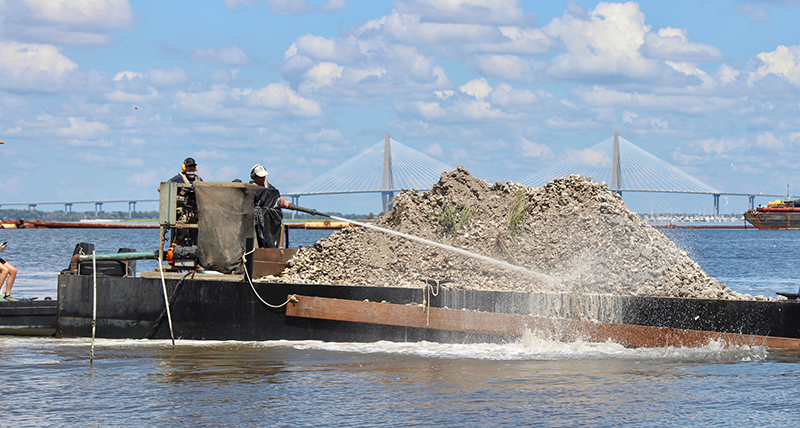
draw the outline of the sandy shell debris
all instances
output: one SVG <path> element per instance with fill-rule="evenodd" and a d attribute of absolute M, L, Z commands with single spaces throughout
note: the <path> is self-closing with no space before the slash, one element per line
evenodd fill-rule
<path fill-rule="evenodd" d="M 710 276 L 670 240 L 627 208 L 620 197 L 605 184 L 577 175 L 555 179 L 539 189 L 514 183 L 489 183 L 471 176 L 466 169 L 460 167 L 454 171 L 443 173 L 430 192 L 404 191 L 394 198 L 394 208 L 379 220 L 376 225 L 456 247 L 549 275 L 552 280 L 538 278 L 434 247 L 361 227 L 349 227 L 300 250 L 280 277 L 265 277 L 260 281 L 381 286 L 420 287 L 428 280 L 440 281 L 444 286 L 459 289 L 526 291 L 560 291 L 719 299 L 767 299 L 737 293 Z"/>

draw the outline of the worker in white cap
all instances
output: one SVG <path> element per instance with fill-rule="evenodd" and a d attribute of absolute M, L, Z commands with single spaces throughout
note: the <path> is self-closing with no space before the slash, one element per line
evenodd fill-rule
<path fill-rule="evenodd" d="M 259 164 L 255 164 L 251 169 L 250 175 L 252 184 L 259 186 L 254 202 L 255 208 L 255 225 L 258 248 L 278 248 L 280 243 L 281 235 L 281 229 L 283 216 L 281 208 L 289 208 L 290 202 L 280 196 L 279 190 L 269 183 L 266 178 L 268 174 L 266 168 Z"/>

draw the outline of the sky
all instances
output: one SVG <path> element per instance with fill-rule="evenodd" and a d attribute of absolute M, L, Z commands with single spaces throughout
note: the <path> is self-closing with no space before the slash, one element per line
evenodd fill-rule
<path fill-rule="evenodd" d="M 800 0 L 683 0 L 616 3 L 589 1 L 550 2 L 506 0 L 211 0 L 184 1 L 70 0 L 0 0 L 0 138 L 1 144 L 0 203 L 157 198 L 157 185 L 177 173 L 185 156 L 195 157 L 204 181 L 247 180 L 252 164 L 261 163 L 269 170 L 269 181 L 286 194 L 391 135 L 395 140 L 447 164 L 464 166 L 476 177 L 489 181 L 516 181 L 613 136 L 614 131 L 641 148 L 724 192 L 800 193 Z M 380 212 L 380 195 L 303 197 L 300 205 L 345 213 Z M 709 212 L 713 197 L 665 199 L 655 196 L 627 203 L 636 211 Z M 723 197 L 722 212 L 745 211 L 747 197 Z M 104 206 L 105 211 L 127 210 L 127 204 Z M 138 210 L 158 209 L 154 204 L 137 206 Z"/>

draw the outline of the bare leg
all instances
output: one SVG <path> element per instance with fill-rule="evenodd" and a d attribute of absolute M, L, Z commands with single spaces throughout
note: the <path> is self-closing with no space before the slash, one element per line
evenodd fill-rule
<path fill-rule="evenodd" d="M 0 289 L 1 289 L 9 273 L 8 265 L 4 264 L 0 264 Z M 9 294 L 9 291 L 3 292 L 3 296 Z M 8 290 L 8 286 L 6 286 L 6 290 Z"/>
<path fill-rule="evenodd" d="M 12 265 L 7 262 L 4 266 L 8 268 L 8 278 L 6 282 L 6 288 L 5 295 L 9 295 L 14 284 L 16 275 L 18 270 Z"/>

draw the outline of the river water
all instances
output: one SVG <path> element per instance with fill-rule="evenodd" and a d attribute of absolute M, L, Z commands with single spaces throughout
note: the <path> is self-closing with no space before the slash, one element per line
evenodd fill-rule
<path fill-rule="evenodd" d="M 716 343 L 700 349 L 627 349 L 612 343 L 561 343 L 529 337 L 507 344 L 368 343 L 179 341 L 173 350 L 169 341 L 96 340 L 94 360 L 90 362 L 90 339 L 17 338 L 0 336 L 0 426 L 456 426 L 796 426 L 800 413 L 800 352 L 767 350 L 763 348 L 722 349 Z M 781 231 L 684 229 L 663 231 L 712 275 L 739 292 L 772 296 L 777 291 L 797 292 L 798 231 Z M 1 255 L 21 271 L 12 294 L 18 297 L 55 297 L 57 272 L 67 267 L 75 243 L 94 242 L 98 253 L 116 252 L 121 246 L 147 252 L 157 247 L 157 230 L 38 230 L 0 230 L 0 240 L 10 243 Z M 309 245 L 327 232 L 291 232 L 294 244 Z M 139 262 L 138 271 L 154 269 L 155 262 Z"/>

